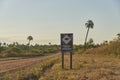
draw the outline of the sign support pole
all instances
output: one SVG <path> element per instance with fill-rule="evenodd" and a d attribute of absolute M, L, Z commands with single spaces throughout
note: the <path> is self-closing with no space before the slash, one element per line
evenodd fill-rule
<path fill-rule="evenodd" d="M 72 69 L 72 52 L 70 52 L 70 69 Z"/>
<path fill-rule="evenodd" d="M 64 52 L 62 52 L 62 69 L 64 69 Z"/>

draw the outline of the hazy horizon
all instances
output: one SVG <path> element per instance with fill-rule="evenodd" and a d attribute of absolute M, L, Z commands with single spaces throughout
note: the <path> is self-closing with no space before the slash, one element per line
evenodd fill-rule
<path fill-rule="evenodd" d="M 28 43 L 27 38 L 30 34 L 33 38 L 32 44 L 38 43 L 39 44 L 47 44 L 50 42 L 53 44 L 60 44 L 60 34 L 63 33 L 73 33 L 74 35 L 74 44 L 83 44 L 85 39 L 86 31 L 85 22 L 88 20 L 92 20 L 94 23 L 94 28 L 90 30 L 88 38 L 93 38 L 94 42 L 96 43 L 100 43 L 104 41 L 105 40 L 111 40 L 115 38 L 117 33 L 120 33 L 120 1 L 118 0 L 91 0 L 93 1 L 87 0 L 1 0 L 0 3 L 0 42 L 4 42 L 8 43 L 17 42 L 26 44 Z"/>

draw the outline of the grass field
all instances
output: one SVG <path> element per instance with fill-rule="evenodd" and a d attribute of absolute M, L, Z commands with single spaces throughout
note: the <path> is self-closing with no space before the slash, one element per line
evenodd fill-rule
<path fill-rule="evenodd" d="M 39 80 L 120 80 L 120 59 L 113 58 L 109 57 L 105 57 L 96 55 L 88 54 L 77 54 L 73 55 L 73 68 L 71 71 L 69 68 L 69 55 L 67 55 L 69 54 L 65 55 L 65 69 L 61 69 L 61 62 L 59 62 L 55 64 L 42 75 Z"/>

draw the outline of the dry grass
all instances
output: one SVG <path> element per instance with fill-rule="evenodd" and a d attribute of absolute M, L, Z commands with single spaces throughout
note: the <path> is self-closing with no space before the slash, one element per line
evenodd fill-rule
<path fill-rule="evenodd" d="M 61 69 L 61 62 L 55 64 L 51 69 L 47 70 L 44 74 L 39 80 L 120 80 L 120 59 L 107 57 L 95 55 L 89 54 L 77 54 L 73 55 L 73 68 L 71 71 L 69 68 L 69 55 L 65 55 L 65 69 Z"/>
<path fill-rule="evenodd" d="M 114 41 L 110 41 L 108 44 L 102 45 L 101 46 L 96 48 L 92 48 L 86 51 L 85 53 L 90 54 L 95 54 L 100 55 L 98 54 L 102 55 L 100 54 L 104 55 L 113 56 L 120 58 L 120 40 L 112 40 Z"/>

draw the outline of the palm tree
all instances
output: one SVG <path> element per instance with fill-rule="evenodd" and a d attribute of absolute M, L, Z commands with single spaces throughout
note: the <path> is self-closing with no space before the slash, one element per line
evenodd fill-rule
<path fill-rule="evenodd" d="M 34 39 L 33 38 L 32 36 L 28 36 L 27 39 L 28 41 L 29 39 L 28 45 L 30 45 L 30 41 Z"/>
<path fill-rule="evenodd" d="M 92 28 L 93 28 L 94 24 L 92 20 L 88 20 L 85 24 L 85 25 L 87 29 L 87 33 L 86 34 L 84 46 L 84 50 L 86 50 L 86 43 L 88 35 L 89 29 Z"/>

